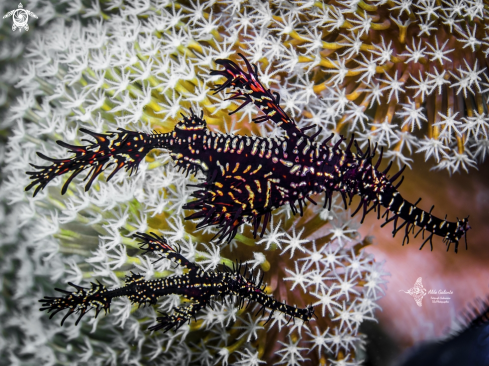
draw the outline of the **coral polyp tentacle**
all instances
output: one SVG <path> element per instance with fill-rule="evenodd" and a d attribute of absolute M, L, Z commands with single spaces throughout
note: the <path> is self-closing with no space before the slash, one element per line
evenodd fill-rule
<path fill-rule="evenodd" d="M 470 228 L 467 218 L 453 222 L 440 219 L 405 200 L 397 190 L 402 182 L 404 168 L 389 178 L 387 174 L 392 162 L 382 172 L 378 171 L 383 154 L 382 148 L 378 160 L 373 162 L 378 147 L 368 145 L 364 152 L 352 136 L 345 149 L 340 148 L 345 142 L 343 135 L 332 144 L 333 135 L 321 142 L 315 140 L 316 134 L 310 136 L 306 134 L 308 127 L 300 129 L 280 106 L 278 94 L 266 89 L 260 81 L 256 68 L 241 55 L 248 70 L 244 70 L 232 60 L 216 60 L 217 64 L 223 66 L 223 70 L 213 70 L 210 74 L 225 77 L 225 82 L 214 87 L 215 92 L 231 89 L 230 99 L 244 102 L 237 110 L 253 102 L 264 114 L 254 119 L 257 123 L 271 121 L 284 130 L 284 137 L 276 138 L 225 134 L 209 130 L 202 114 L 198 116 L 191 110 L 190 116 L 184 116 L 171 132 L 164 134 L 147 134 L 123 130 L 106 134 L 99 134 L 83 129 L 97 141 L 87 146 L 76 146 L 60 143 L 76 155 L 70 159 L 52 159 L 40 154 L 41 158 L 52 162 L 52 166 L 36 167 L 36 172 L 28 172 L 33 180 L 26 190 L 36 186 L 34 195 L 56 177 L 70 172 L 72 176 L 64 183 L 63 194 L 75 176 L 89 168 L 87 190 L 96 177 L 110 165 L 116 164 L 109 178 L 124 167 L 133 172 L 150 149 L 159 148 L 168 150 L 178 169 L 188 174 L 202 172 L 206 178 L 193 193 L 195 200 L 186 204 L 183 208 L 196 211 L 186 219 L 199 219 L 198 227 L 217 226 L 217 238 L 222 241 L 232 239 L 241 225 L 246 222 L 252 224 L 254 237 L 263 235 L 272 213 L 278 207 L 288 204 L 293 213 L 303 214 L 306 200 L 315 201 L 309 196 L 325 192 L 324 206 L 331 210 L 332 192 L 339 192 L 346 208 L 355 196 L 361 196 L 361 201 L 354 213 L 362 212 L 362 222 L 370 210 L 377 210 L 380 218 L 380 206 L 385 207 L 393 216 L 386 215 L 386 223 L 394 221 L 393 235 L 405 228 L 403 242 L 409 242 L 409 236 L 416 226 L 435 235 L 443 237 L 448 249 L 453 242 L 457 251 L 459 241 Z M 432 234 L 424 241 L 421 247 L 428 241 L 432 244 Z M 354 145 L 357 152 L 352 151 Z"/>
<path fill-rule="evenodd" d="M 92 283 L 92 288 L 86 288 L 70 283 L 77 290 L 72 292 L 61 289 L 56 289 L 67 296 L 61 297 L 46 297 L 40 300 L 42 304 L 41 311 L 47 310 L 51 318 L 60 311 L 68 310 L 62 319 L 61 324 L 73 314 L 78 314 L 76 325 L 90 309 L 95 309 L 96 318 L 102 309 L 107 313 L 110 309 L 112 299 L 123 296 L 128 297 L 132 304 L 143 305 L 156 304 L 158 297 L 174 294 L 180 295 L 192 301 L 189 305 L 177 307 L 171 315 L 164 315 L 157 318 L 157 324 L 151 326 L 149 330 L 164 330 L 177 329 L 197 316 L 199 311 L 218 299 L 230 295 L 237 297 L 239 306 L 243 306 L 245 301 L 255 302 L 273 311 L 280 311 L 288 316 L 306 321 L 310 321 L 314 309 L 310 306 L 304 309 L 289 306 L 274 299 L 265 293 L 265 287 L 262 283 L 263 277 L 258 281 L 252 274 L 248 274 L 246 266 L 243 272 L 241 264 L 236 264 L 233 271 L 226 267 L 222 270 L 210 271 L 205 271 L 195 264 L 189 261 L 169 245 L 166 239 L 155 234 L 136 233 L 135 238 L 141 240 L 141 249 L 154 254 L 162 258 L 166 258 L 189 269 L 185 274 L 147 281 L 142 275 L 132 273 L 126 277 L 125 286 L 111 290 L 99 283 Z"/>

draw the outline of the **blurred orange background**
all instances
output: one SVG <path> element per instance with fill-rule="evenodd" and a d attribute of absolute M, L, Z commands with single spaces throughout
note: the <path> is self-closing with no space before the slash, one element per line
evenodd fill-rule
<path fill-rule="evenodd" d="M 460 241 L 458 253 L 454 252 L 453 243 L 448 252 L 440 237 L 434 238 L 432 253 L 428 242 L 420 252 L 419 248 L 423 241 L 420 236 L 415 239 L 410 234 L 410 243 L 402 247 L 403 229 L 392 239 L 393 223 L 380 228 L 382 221 L 378 220 L 375 213 L 369 213 L 359 231 L 364 235 L 375 235 L 374 244 L 367 249 L 379 261 L 385 260 L 384 269 L 392 275 L 388 279 L 386 295 L 378 302 L 384 311 L 376 313 L 381 328 L 402 350 L 422 341 L 437 339 L 448 334 L 450 328 L 456 320 L 460 320 L 462 313 L 476 303 L 476 299 L 486 299 L 489 295 L 489 161 L 479 165 L 479 170 L 471 169 L 468 174 L 464 172 L 450 176 L 446 171 L 430 171 L 431 162 L 425 163 L 422 156 L 416 153 L 412 171 L 406 168 L 404 182 L 398 189 L 407 201 L 413 202 L 422 197 L 419 207 L 427 211 L 435 204 L 433 214 L 441 218 L 447 214 L 450 221 L 470 215 L 469 222 L 472 228 L 468 233 L 468 250 L 465 249 L 465 240 Z M 448 304 L 432 303 L 428 293 L 424 298 L 421 307 L 417 306 L 413 298 L 400 290 L 408 291 L 420 276 L 426 291 L 431 289 L 453 291 Z M 397 170 L 393 168 L 389 173 L 394 174 Z"/>

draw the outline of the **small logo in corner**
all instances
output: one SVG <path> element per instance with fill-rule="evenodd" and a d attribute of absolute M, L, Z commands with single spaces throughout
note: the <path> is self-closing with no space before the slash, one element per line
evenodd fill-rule
<path fill-rule="evenodd" d="M 422 282 L 422 277 L 419 277 L 416 281 L 413 287 L 407 291 L 401 290 L 399 291 L 402 291 L 412 296 L 416 302 L 416 304 L 420 307 L 422 307 L 422 300 L 423 298 L 427 293 L 426 289 L 423 287 Z"/>
<path fill-rule="evenodd" d="M 32 12 L 23 8 L 23 4 L 19 3 L 18 8 L 8 12 L 7 14 L 3 16 L 4 19 L 8 17 L 12 16 L 13 20 L 12 30 L 14 31 L 18 29 L 19 29 L 20 32 L 22 28 L 28 31 L 29 27 L 27 23 L 28 21 L 29 16 L 31 16 L 37 19 L 38 17 Z"/>

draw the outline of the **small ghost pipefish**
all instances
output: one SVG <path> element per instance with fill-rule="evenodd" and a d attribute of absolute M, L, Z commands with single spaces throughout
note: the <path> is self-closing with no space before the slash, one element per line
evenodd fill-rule
<path fill-rule="evenodd" d="M 344 140 L 343 136 L 333 145 L 329 143 L 334 135 L 319 143 L 315 139 L 320 131 L 310 136 L 304 133 L 309 127 L 300 129 L 280 106 L 280 95 L 265 88 L 259 80 L 257 67 L 240 54 L 247 67 L 247 72 L 231 60 L 217 59 L 216 64 L 223 66 L 224 70 L 213 70 L 211 74 L 225 77 L 226 81 L 212 89 L 217 93 L 227 88 L 233 90 L 229 100 L 240 100 L 244 103 L 230 114 L 236 113 L 251 102 L 265 114 L 254 119 L 255 123 L 270 121 L 284 129 L 285 137 L 273 138 L 227 134 L 210 131 L 204 118 L 193 113 L 179 121 L 172 132 L 149 134 L 124 130 L 100 134 L 84 129 L 79 130 L 94 137 L 97 141 L 85 146 L 74 146 L 61 141 L 56 142 L 74 153 L 72 158 L 54 159 L 38 153 L 40 157 L 53 163 L 49 166 L 33 166 L 38 170 L 28 173 L 32 181 L 25 190 L 35 187 L 34 196 L 55 177 L 72 172 L 62 189 L 63 194 L 73 178 L 84 171 L 88 171 L 85 189 L 89 189 L 96 177 L 110 166 L 115 165 L 107 181 L 122 168 L 133 172 L 149 151 L 156 148 L 167 149 L 178 168 L 190 173 L 202 172 L 206 178 L 192 195 L 197 199 L 186 204 L 183 208 L 197 211 L 185 219 L 201 219 L 197 228 L 217 224 L 219 240 L 231 240 L 244 222 L 252 223 L 254 238 L 264 217 L 260 236 L 263 236 L 273 210 L 288 203 L 293 213 L 302 213 L 307 200 L 316 204 L 310 195 L 325 193 L 324 207 L 331 208 L 332 194 L 339 191 L 346 208 L 356 194 L 362 199 L 352 216 L 362 209 L 362 222 L 368 212 L 375 210 L 379 219 L 381 206 L 385 207 L 383 226 L 390 222 L 394 223 L 393 236 L 405 227 L 403 242 L 409 242 L 409 234 L 430 233 L 419 249 L 429 241 L 433 250 L 432 239 L 434 235 L 441 236 L 448 249 L 452 242 L 457 253 L 459 241 L 470 228 L 467 218 L 451 222 L 432 215 L 433 206 L 428 212 L 417 207 L 420 200 L 413 204 L 404 199 L 397 189 L 402 181 L 396 183 L 405 167 L 391 177 L 387 176 L 391 163 L 382 173 L 378 170 L 382 157 L 382 149 L 377 162 L 373 162 L 377 148 L 362 151 L 353 136 L 344 150 L 339 147 Z M 354 144 L 357 152 L 350 150 Z"/>
<path fill-rule="evenodd" d="M 191 303 L 174 308 L 172 315 L 164 315 L 157 318 L 157 323 L 147 329 L 154 331 L 162 329 L 166 332 L 173 328 L 177 329 L 197 316 L 198 312 L 206 307 L 212 300 L 229 295 L 237 296 L 239 309 L 243 307 L 245 302 L 256 302 L 262 306 L 258 312 L 259 313 L 267 308 L 271 310 L 267 322 L 271 319 L 276 310 L 290 316 L 289 320 L 298 318 L 307 323 L 315 313 L 312 306 L 302 309 L 277 301 L 265 293 L 265 285 L 262 285 L 263 275 L 260 280 L 252 274 L 248 274 L 247 268 L 238 263 L 233 269 L 226 267 L 224 271 L 204 271 L 197 265 L 189 261 L 176 250 L 169 245 L 165 238 L 154 234 L 137 233 L 134 237 L 140 240 L 141 249 L 161 257 L 156 261 L 166 258 L 188 270 L 185 274 L 147 281 L 142 275 L 133 273 L 126 278 L 124 287 L 109 290 L 100 283 L 92 283 L 91 288 L 86 288 L 70 283 L 77 291 L 71 292 L 61 289 L 55 289 L 67 295 L 63 297 L 45 297 L 40 301 L 43 307 L 39 310 L 51 312 L 50 319 L 59 312 L 68 309 L 61 321 L 61 326 L 71 314 L 79 314 L 75 324 L 77 325 L 84 315 L 94 308 L 96 318 L 103 309 L 107 313 L 110 309 L 112 299 L 123 296 L 128 297 L 132 304 L 147 305 L 156 304 L 158 297 L 173 294 L 177 294 L 189 299 Z"/>

